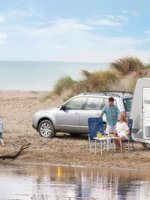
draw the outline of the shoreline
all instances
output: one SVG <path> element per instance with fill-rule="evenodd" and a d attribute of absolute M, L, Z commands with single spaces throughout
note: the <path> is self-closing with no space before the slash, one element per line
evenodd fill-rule
<path fill-rule="evenodd" d="M 111 165 L 104 165 L 106 164 L 98 165 L 93 165 L 95 166 L 88 164 L 84 165 L 72 164 L 55 163 L 45 162 L 35 162 L 29 161 L 31 162 L 27 161 L 28 162 L 20 161 L 22 162 L 15 160 L 17 161 L 13 160 L 15 161 L 10 160 L 4 161 L 0 160 L 0 163 L 3 165 L 28 165 L 41 166 L 46 167 L 44 166 L 51 167 L 62 167 L 73 168 L 77 168 L 94 169 L 94 170 L 98 169 L 113 170 L 126 171 L 133 172 L 131 171 L 135 172 L 139 171 L 146 172 L 150 172 L 150 169 L 148 168 L 140 168 L 136 167 L 131 169 L 130 167 L 130 169 L 126 167 L 120 167 L 113 165 L 109 166 Z"/>
<path fill-rule="evenodd" d="M 122 154 L 119 152 L 114 152 L 104 153 L 102 157 L 99 151 L 96 155 L 94 154 L 90 154 L 88 147 L 88 141 L 87 136 L 84 135 L 75 139 L 68 134 L 58 133 L 56 137 L 52 139 L 48 138 L 49 139 L 43 138 L 32 128 L 32 117 L 35 111 L 44 108 L 57 106 L 61 104 L 62 101 L 59 97 L 53 100 L 43 101 L 44 96 L 48 94 L 48 92 L 36 92 L 36 93 L 28 91 L 27 92 L 21 91 L 0 91 L 0 115 L 2 116 L 4 123 L 4 139 L 5 145 L 3 148 L 0 144 L 0 155 L 13 154 L 24 144 L 31 143 L 31 146 L 27 149 L 23 151 L 23 153 L 14 160 L 13 163 L 21 162 L 36 163 L 46 163 L 58 165 L 59 164 L 71 166 L 83 166 L 88 167 L 92 166 L 96 167 L 123 168 L 123 169 L 127 168 L 131 169 L 136 168 L 139 170 L 145 170 L 149 169 L 150 161 L 150 151 L 144 151 L 141 144 L 135 143 L 135 149 L 128 152 L 129 153 Z M 11 160 L 5 161 L 0 160 L 1 163 L 11 163 Z"/>

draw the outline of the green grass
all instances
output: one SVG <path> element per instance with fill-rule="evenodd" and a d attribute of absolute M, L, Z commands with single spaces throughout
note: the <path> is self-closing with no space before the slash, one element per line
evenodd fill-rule
<path fill-rule="evenodd" d="M 59 95 L 63 94 L 63 100 L 65 101 L 72 96 L 73 96 L 80 93 L 89 92 L 111 91 L 112 90 L 120 91 L 122 90 L 129 91 L 133 91 L 136 83 L 137 78 L 142 77 L 146 77 L 148 73 L 148 69 L 150 68 L 150 64 L 146 65 L 143 64 L 138 58 L 134 57 L 124 57 L 126 58 L 121 58 L 110 64 L 110 68 L 106 70 L 99 70 L 94 72 L 90 72 L 86 70 L 81 70 L 83 76 L 83 80 L 77 81 L 73 80 L 70 76 L 65 76 L 57 80 L 56 84 L 55 84 L 53 92 L 46 96 L 45 99 L 53 98 L 52 97 L 52 95 Z M 136 73 L 133 77 L 131 73 L 132 80 L 128 79 L 128 75 L 132 72 L 136 72 Z M 129 83 L 125 84 L 121 81 L 123 79 L 121 78 L 126 78 L 128 82 Z"/>
<path fill-rule="evenodd" d="M 111 84 L 113 84 L 120 81 L 119 77 L 117 72 L 113 70 L 97 71 L 92 73 L 85 70 L 82 70 L 82 72 L 84 76 L 84 80 L 80 81 L 75 85 L 74 90 L 76 93 L 85 92 L 98 92 L 110 89 L 111 88 Z"/>
<path fill-rule="evenodd" d="M 127 57 L 119 59 L 114 62 L 113 61 L 110 65 L 111 68 L 116 70 L 123 75 L 126 75 L 130 73 L 131 72 L 136 71 L 134 72 L 139 72 L 139 71 L 144 69 L 144 65 L 143 64 L 138 58 L 134 57 Z"/>
<path fill-rule="evenodd" d="M 127 91 L 129 92 L 133 92 L 135 88 L 137 79 L 133 79 L 135 80 L 131 80 L 128 86 Z"/>
<path fill-rule="evenodd" d="M 60 78 L 56 83 L 54 87 L 54 88 L 53 92 L 58 95 L 61 95 L 63 91 L 72 87 L 76 82 L 77 81 L 73 80 L 70 76 L 67 76 Z"/>
<path fill-rule="evenodd" d="M 146 66 L 145 64 L 145 68 L 148 69 L 150 68 L 150 64 L 149 62 Z"/>
<path fill-rule="evenodd" d="M 50 93 L 49 93 L 42 98 L 41 101 L 44 102 L 50 99 L 54 100 L 53 99 L 53 95 L 51 91 Z"/>

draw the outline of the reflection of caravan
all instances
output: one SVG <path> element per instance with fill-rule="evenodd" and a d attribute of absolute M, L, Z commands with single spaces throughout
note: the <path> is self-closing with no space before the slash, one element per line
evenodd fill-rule
<path fill-rule="evenodd" d="M 134 93 L 131 111 L 131 119 L 133 119 L 133 124 L 132 137 L 134 141 L 138 141 L 144 143 L 150 143 L 150 78 L 141 78 L 137 81 Z"/>

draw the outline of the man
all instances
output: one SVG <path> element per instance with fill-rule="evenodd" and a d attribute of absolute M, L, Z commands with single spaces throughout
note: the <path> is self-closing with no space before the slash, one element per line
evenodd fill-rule
<path fill-rule="evenodd" d="M 112 97 L 111 96 L 108 100 L 108 105 L 104 106 L 104 107 L 101 112 L 100 117 L 105 113 L 106 115 L 106 122 L 107 124 L 106 133 L 109 134 L 116 131 L 116 124 L 118 120 L 118 115 L 120 112 L 117 106 L 115 105 L 114 104 L 114 98 Z"/>

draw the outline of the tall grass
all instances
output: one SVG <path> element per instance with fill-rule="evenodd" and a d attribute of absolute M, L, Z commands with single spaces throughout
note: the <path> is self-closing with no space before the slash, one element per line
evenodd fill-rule
<path fill-rule="evenodd" d="M 118 74 L 116 71 L 112 70 L 98 71 L 91 73 L 85 70 L 82 70 L 82 74 L 84 75 L 85 79 L 75 84 L 75 90 L 77 93 L 82 92 L 98 92 L 106 90 L 111 89 L 111 85 L 116 83 L 116 82 L 120 81 Z"/>
<path fill-rule="evenodd" d="M 53 100 L 53 96 L 52 92 L 50 92 L 42 98 L 41 101 L 44 102 L 51 99 L 52 100 Z"/>
<path fill-rule="evenodd" d="M 127 91 L 132 92 L 134 91 L 136 85 L 137 79 L 133 79 L 135 80 L 131 80 L 128 86 Z"/>
<path fill-rule="evenodd" d="M 57 81 L 54 87 L 54 88 L 53 92 L 58 95 L 60 95 L 63 91 L 67 89 L 72 88 L 72 86 L 77 82 L 74 80 L 69 76 L 64 76 L 66 77 L 63 77 L 58 80 Z"/>
<path fill-rule="evenodd" d="M 54 87 L 53 94 L 61 95 L 63 91 L 62 99 L 63 98 L 67 98 L 76 94 L 86 92 L 93 92 L 108 91 L 114 90 L 119 91 L 123 90 L 128 91 L 133 91 L 134 89 L 137 78 L 142 77 L 150 76 L 150 64 L 144 66 L 143 64 L 138 58 L 134 57 L 124 57 L 126 58 L 121 58 L 110 64 L 110 69 L 102 71 L 102 70 L 91 72 L 84 70 L 81 71 L 84 78 L 84 79 L 80 81 L 76 81 L 74 80 L 69 76 L 65 76 L 59 79 L 56 83 Z M 128 74 L 133 71 L 137 73 L 136 74 L 132 73 L 129 79 L 128 78 Z"/>
<path fill-rule="evenodd" d="M 110 65 L 111 68 L 116 70 L 122 74 L 122 75 L 126 75 L 130 73 L 131 72 L 136 71 L 134 72 L 139 72 L 139 71 L 144 69 L 144 65 L 143 64 L 138 58 L 134 57 L 127 57 L 119 59 L 114 62 L 113 61 Z"/>
<path fill-rule="evenodd" d="M 145 65 L 146 70 L 147 69 L 150 69 L 150 63 L 149 63 Z"/>

